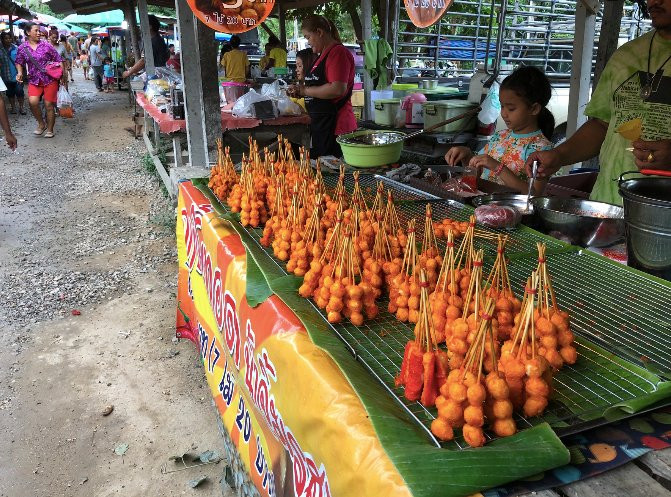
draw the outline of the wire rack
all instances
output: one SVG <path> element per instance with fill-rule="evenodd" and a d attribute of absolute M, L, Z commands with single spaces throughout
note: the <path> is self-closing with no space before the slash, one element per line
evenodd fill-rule
<path fill-rule="evenodd" d="M 359 182 L 362 192 L 367 199 L 373 199 L 375 195 L 378 181 L 381 181 L 384 185 L 385 189 L 391 191 L 394 197 L 395 202 L 430 200 L 439 199 L 439 197 L 408 186 L 384 176 L 375 174 L 360 174 Z M 335 189 L 339 178 L 339 174 L 324 174 L 323 177 L 327 191 Z M 347 192 L 352 193 L 354 186 L 354 179 L 353 174 L 345 174 L 345 187 Z"/>
<path fill-rule="evenodd" d="M 575 343 L 579 359 L 574 366 L 565 365 L 553 378 L 553 392 L 548 407 L 542 416 L 530 419 L 515 415 L 519 430 L 547 421 L 560 436 L 581 431 L 605 422 L 602 412 L 618 403 L 642 397 L 655 391 L 657 382 L 617 358 L 623 359 L 651 371 L 661 379 L 671 380 L 671 321 L 668 310 L 671 306 L 671 289 L 642 275 L 580 251 L 561 253 L 567 245 L 531 231 L 510 231 L 511 244 L 518 256 L 508 263 L 512 287 L 519 296 L 527 278 L 537 265 L 536 241 L 544 241 L 548 247 L 546 256 L 560 306 L 571 313 L 571 328 L 579 339 Z M 379 381 L 384 388 L 437 446 L 455 450 L 469 448 L 460 435 L 446 444 L 436 439 L 430 431 L 430 424 L 437 415 L 436 408 L 426 408 L 418 402 L 408 402 L 403 395 L 403 389 L 395 387 L 394 379 L 400 371 L 405 344 L 415 336 L 411 326 L 400 322 L 386 310 L 389 302 L 381 299 L 378 303 L 381 311 L 377 318 L 358 327 L 346 322 L 335 325 L 328 324 L 324 313 L 310 301 L 315 309 L 358 361 Z M 424 216 L 427 200 L 432 203 L 435 220 L 445 217 L 460 220 L 467 220 L 473 209 L 457 202 L 442 200 L 380 176 L 362 175 L 359 182 L 363 190 L 379 181 L 394 192 L 401 220 Z M 283 272 L 285 264 L 275 258 L 272 251 L 259 243 L 263 230 L 247 227 L 246 230 Z M 496 247 L 491 240 L 475 240 L 493 257 Z M 353 187 L 353 179 L 348 176 L 345 185 L 350 194 Z M 325 176 L 326 187 L 334 187 L 337 181 Z M 485 260 L 485 272 L 491 268 L 492 257 Z M 488 440 L 496 437 L 486 433 Z"/>

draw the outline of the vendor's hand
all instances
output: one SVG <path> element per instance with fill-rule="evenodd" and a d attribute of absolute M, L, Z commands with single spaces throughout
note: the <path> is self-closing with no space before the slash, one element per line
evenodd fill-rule
<path fill-rule="evenodd" d="M 15 79 L 17 83 L 22 84 L 23 82 L 23 74 L 17 74 Z"/>
<path fill-rule="evenodd" d="M 474 168 L 483 168 L 487 169 L 491 171 L 495 171 L 501 163 L 490 156 L 486 154 L 483 154 L 472 157 L 469 162 L 469 167 Z"/>
<path fill-rule="evenodd" d="M 454 146 L 456 147 L 451 147 L 445 155 L 445 160 L 449 166 L 454 166 L 468 162 L 472 156 L 472 154 L 469 148 L 464 146 Z"/>
<path fill-rule="evenodd" d="M 17 146 L 17 141 L 16 136 L 11 133 L 9 133 L 5 135 L 5 137 L 7 144 L 11 150 L 15 150 Z"/>
<path fill-rule="evenodd" d="M 300 85 L 296 84 L 292 84 L 287 87 L 287 94 L 291 97 L 295 98 L 300 97 Z"/>
<path fill-rule="evenodd" d="M 125 79 L 131 76 L 130 71 L 127 70 L 122 73 L 122 78 Z"/>
<path fill-rule="evenodd" d="M 558 171 L 562 166 L 559 155 L 556 151 L 556 148 L 551 150 L 533 152 L 527 159 L 525 164 L 526 172 L 530 179 L 533 175 L 533 162 L 538 161 L 537 179 L 548 178 Z"/>
<path fill-rule="evenodd" d="M 633 142 L 635 162 L 636 166 L 640 169 L 671 169 L 671 139 L 665 139 L 667 140 L 649 141 L 638 140 Z"/>

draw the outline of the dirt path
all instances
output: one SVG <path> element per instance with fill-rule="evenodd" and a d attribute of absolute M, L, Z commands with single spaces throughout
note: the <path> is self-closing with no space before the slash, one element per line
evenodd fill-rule
<path fill-rule="evenodd" d="M 126 129 L 131 123 L 126 93 L 100 94 L 79 76 L 73 88 L 77 117 L 71 121 L 57 120 L 55 139 L 33 137 L 34 122 L 30 116 L 10 116 L 20 147 L 16 154 L 0 147 L 0 318 L 5 323 L 0 334 L 0 497 L 67 496 L 131 496 L 221 495 L 219 481 L 224 463 L 163 475 L 160 467 L 175 468 L 168 458 L 188 451 L 223 450 L 208 389 L 195 349 L 189 342 L 173 343 L 176 260 L 171 206 L 161 195 L 158 181 L 143 169 L 141 158 L 145 148 Z M 194 490 L 187 481 L 207 474 L 210 480 Z M 120 444 L 129 444 L 124 456 L 113 452 Z M 103 417 L 104 408 L 113 405 L 113 413 Z"/>

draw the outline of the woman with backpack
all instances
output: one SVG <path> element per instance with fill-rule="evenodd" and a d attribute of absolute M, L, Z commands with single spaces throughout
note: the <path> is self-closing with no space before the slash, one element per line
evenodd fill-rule
<path fill-rule="evenodd" d="M 60 79 L 65 84 L 66 74 L 63 61 L 57 51 L 48 41 L 41 39 L 39 25 L 30 22 L 25 24 L 23 28 L 27 39 L 19 48 L 17 52 L 16 62 L 17 74 L 16 79 L 19 84 L 24 82 L 24 64 L 28 70 L 28 93 L 31 112 L 39 125 L 33 133 L 38 136 L 42 135 L 46 138 L 54 137 L 55 110 Z M 46 123 L 41 111 L 40 101 L 43 96 L 46 112 Z"/>

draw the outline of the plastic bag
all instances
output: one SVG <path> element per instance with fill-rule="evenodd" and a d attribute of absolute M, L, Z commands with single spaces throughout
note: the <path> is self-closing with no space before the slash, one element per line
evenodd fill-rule
<path fill-rule="evenodd" d="M 501 112 L 501 107 L 499 99 L 499 83 L 494 81 L 487 95 L 481 105 L 481 110 L 478 115 L 479 122 L 488 125 L 496 122 Z"/>
<path fill-rule="evenodd" d="M 262 85 L 261 91 L 261 95 L 276 99 L 281 97 L 283 93 L 286 95 L 286 90 L 287 84 L 282 80 L 277 80 L 272 83 L 267 83 Z"/>
<path fill-rule="evenodd" d="M 267 96 L 257 93 L 254 89 L 250 89 L 250 91 L 236 100 L 236 101 L 231 110 L 233 115 L 239 117 L 249 117 L 253 118 L 256 117 L 253 103 L 264 101 L 272 101 L 272 99 Z M 277 115 L 277 107 L 273 102 L 273 106 L 275 111 L 275 115 Z"/>
<path fill-rule="evenodd" d="M 301 107 L 288 96 L 284 90 L 283 92 L 283 97 L 278 98 L 276 102 L 279 115 L 284 116 L 294 116 L 301 115 L 302 111 Z"/>
<path fill-rule="evenodd" d="M 64 118 L 70 118 L 74 117 L 73 102 L 71 97 L 69 93 L 65 87 L 61 86 L 58 91 L 57 96 L 57 106 L 59 110 L 59 115 Z"/>
<path fill-rule="evenodd" d="M 493 228 L 512 228 L 518 225 L 521 220 L 521 213 L 514 207 L 505 205 L 489 204 L 479 206 L 475 210 L 475 215 L 477 222 Z"/>

